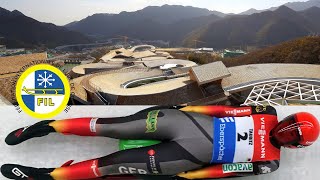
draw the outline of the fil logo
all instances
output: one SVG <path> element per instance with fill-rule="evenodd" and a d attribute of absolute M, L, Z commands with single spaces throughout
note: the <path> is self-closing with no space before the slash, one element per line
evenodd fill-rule
<path fill-rule="evenodd" d="M 29 177 L 28 176 L 22 172 L 22 171 L 17 168 L 13 168 L 15 169 L 12 169 L 12 173 L 17 176 L 23 178 L 27 177 L 25 178 Z"/>
<path fill-rule="evenodd" d="M 226 123 L 235 122 L 235 119 L 231 117 L 224 117 L 226 118 L 222 118 L 218 119 L 223 123 L 225 123 L 228 122 Z"/>
<path fill-rule="evenodd" d="M 24 72 L 23 72 L 18 80 L 16 87 L 16 98 L 21 109 L 31 116 L 37 118 L 42 119 L 51 118 L 64 110 L 69 100 L 70 94 L 70 85 L 66 76 L 58 69 L 50 65 L 44 64 L 40 64 L 29 68 Z"/>
<path fill-rule="evenodd" d="M 94 160 L 92 165 L 91 168 L 93 172 L 96 177 L 99 177 L 99 175 L 97 171 L 97 160 Z"/>

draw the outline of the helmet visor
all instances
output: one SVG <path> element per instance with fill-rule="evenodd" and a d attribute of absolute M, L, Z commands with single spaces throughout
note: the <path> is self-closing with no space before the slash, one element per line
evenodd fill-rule
<path fill-rule="evenodd" d="M 288 147 L 296 146 L 299 145 L 299 141 L 301 140 L 301 134 L 302 136 L 300 125 L 296 122 L 295 117 L 296 116 L 293 115 L 289 116 L 279 123 L 277 127 L 273 130 L 273 136 L 276 140 L 278 144 L 278 145 Z"/>

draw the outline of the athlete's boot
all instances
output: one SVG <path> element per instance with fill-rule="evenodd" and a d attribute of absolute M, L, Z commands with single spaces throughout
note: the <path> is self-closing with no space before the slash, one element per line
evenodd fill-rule
<path fill-rule="evenodd" d="M 6 164 L 1 167 L 1 173 L 6 177 L 10 179 L 23 180 L 62 180 L 62 179 L 55 179 L 51 176 L 51 173 L 57 168 L 39 168 L 27 167 L 19 165 L 11 164 Z M 151 175 L 132 175 L 129 174 L 125 175 L 116 175 L 100 177 L 99 178 L 87 179 L 85 180 L 185 180 L 185 179 L 178 177 L 167 176 Z M 69 161 L 63 165 L 62 166 L 62 167 L 66 167 L 70 165 L 73 161 Z M 63 180 L 68 180 L 69 179 L 64 178 L 63 179 Z"/>
<path fill-rule="evenodd" d="M 6 164 L 2 166 L 1 167 L 1 172 L 3 175 L 4 176 L 10 179 L 23 180 L 55 180 L 50 176 L 49 172 L 50 173 L 55 169 L 37 168 L 27 167 L 19 165 L 10 164 Z"/>
<path fill-rule="evenodd" d="M 52 132 L 56 132 L 54 128 L 48 125 L 55 120 L 45 120 L 47 121 L 42 121 L 35 124 L 31 126 L 18 129 L 9 134 L 6 138 L 5 141 L 8 145 L 16 145 L 22 142 L 35 137 L 40 137 L 45 136 Z"/>

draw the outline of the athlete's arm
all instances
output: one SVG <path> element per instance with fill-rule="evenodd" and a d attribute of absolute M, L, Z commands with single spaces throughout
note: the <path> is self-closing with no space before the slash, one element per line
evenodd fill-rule
<path fill-rule="evenodd" d="M 273 161 L 258 162 L 248 163 L 244 163 L 222 164 L 218 164 L 210 166 L 209 167 L 198 170 L 188 172 L 179 174 L 176 176 L 188 179 L 209 179 L 207 178 L 214 179 L 218 178 L 235 177 L 240 177 L 256 175 L 271 173 L 275 171 L 279 168 L 279 163 L 278 159 Z"/>
<path fill-rule="evenodd" d="M 223 106 L 187 106 L 179 109 L 182 111 L 199 113 L 220 118 L 223 117 L 227 117 L 231 116 L 235 117 L 248 116 L 254 114 L 271 114 L 276 115 L 276 112 L 274 108 L 270 106 L 247 106 L 241 107 Z"/>

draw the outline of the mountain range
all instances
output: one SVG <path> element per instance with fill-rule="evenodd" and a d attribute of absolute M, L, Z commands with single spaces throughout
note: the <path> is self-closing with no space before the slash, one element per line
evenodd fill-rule
<path fill-rule="evenodd" d="M 122 12 L 119 14 L 95 14 L 77 22 L 73 22 L 64 26 L 71 30 L 80 32 L 87 35 L 112 38 L 116 37 L 120 35 L 125 35 L 136 39 L 147 40 L 164 40 L 174 42 L 182 41 L 185 35 L 197 28 L 220 19 L 225 15 L 216 11 L 210 11 L 206 9 L 173 5 L 164 5 L 160 7 L 156 6 L 151 6 L 135 12 Z"/>
<path fill-rule="evenodd" d="M 112 38 L 123 36 L 127 36 L 133 39 L 148 40 L 161 40 L 170 41 L 172 46 L 194 46 L 194 40 L 200 40 L 206 42 L 203 46 L 218 48 L 229 48 L 234 46 L 251 45 L 269 45 L 299 37 L 320 32 L 320 21 L 317 20 L 320 16 L 320 0 L 312 0 L 305 2 L 299 2 L 289 3 L 279 8 L 273 8 L 256 13 L 254 8 L 240 15 L 226 14 L 216 11 L 211 11 L 207 9 L 175 5 L 151 6 L 145 8 L 134 12 L 122 12 L 118 14 L 95 14 L 84 19 L 70 23 L 62 27 L 47 23 L 42 23 L 24 15 L 18 11 L 10 11 L 0 8 L 0 37 L 4 36 L 9 47 L 28 47 L 44 45 L 50 47 L 66 44 L 86 43 L 96 41 L 95 37 Z"/>
<path fill-rule="evenodd" d="M 0 8 L 0 37 L 5 37 L 5 42 L 8 47 L 13 47 L 15 48 L 19 47 L 32 48 L 40 46 L 53 47 L 60 45 L 74 43 L 87 43 L 92 41 L 88 37 L 78 32 L 71 31 L 64 27 L 57 26 L 53 24 L 47 23 L 43 23 L 26 16 L 22 13 L 16 10 L 12 11 L 12 12 L 2 8 Z"/>
<path fill-rule="evenodd" d="M 248 15 L 232 15 L 219 13 L 205 9 L 190 7 L 165 5 L 160 7 L 153 6 L 134 12 L 123 12 L 119 14 L 96 14 L 88 17 L 78 22 L 74 22 L 65 26 L 71 30 L 80 32 L 84 34 L 101 37 L 102 36 L 111 38 L 123 35 L 143 40 L 161 40 L 170 41 L 173 46 L 182 46 L 194 47 L 194 40 L 200 40 L 206 42 L 203 46 L 218 48 L 226 48 L 236 46 L 250 45 L 259 46 L 275 44 L 280 42 L 311 34 L 320 33 L 318 17 L 320 10 L 317 6 L 320 0 L 311 0 L 306 2 L 300 2 L 288 3 L 284 6 Z M 293 7 L 298 10 L 304 11 L 296 11 L 286 6 Z"/>
<path fill-rule="evenodd" d="M 242 15 L 230 16 L 214 22 L 195 31 L 190 34 L 185 38 L 184 43 L 185 46 L 192 46 L 195 39 L 207 42 L 205 45 L 209 47 L 218 48 L 226 48 L 236 46 L 245 46 L 249 45 L 256 46 L 276 44 L 285 41 L 299 37 L 320 33 L 320 22 L 318 19 L 320 12 L 320 8 L 314 7 L 308 9 L 300 12 L 295 11 L 285 6 L 282 6 L 274 11 L 268 11 L 250 15 Z"/>
<path fill-rule="evenodd" d="M 302 11 L 308 9 L 312 7 L 320 7 L 320 1 L 318 0 L 308 0 L 310 1 L 302 2 L 289 2 L 283 5 L 289 7 L 291 9 L 292 9 L 296 11 Z M 267 9 L 263 10 L 259 10 L 252 8 L 244 12 L 240 13 L 240 15 L 250 15 L 256 13 L 258 13 L 266 11 L 273 11 L 277 9 L 279 7 L 274 7 Z"/>

